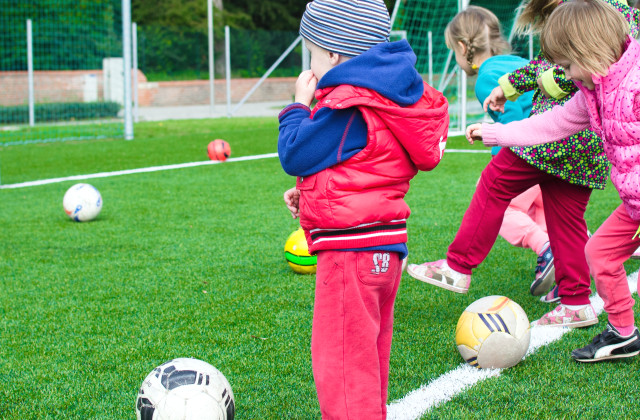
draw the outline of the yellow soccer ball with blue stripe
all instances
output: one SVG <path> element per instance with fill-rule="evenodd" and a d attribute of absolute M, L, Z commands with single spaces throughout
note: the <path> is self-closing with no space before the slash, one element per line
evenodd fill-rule
<path fill-rule="evenodd" d="M 458 350 L 466 362 L 477 368 L 506 368 L 516 365 L 525 355 L 528 349 L 530 340 L 530 324 L 525 312 L 517 303 L 505 296 L 488 296 L 477 300 L 467 307 L 458 320 L 455 337 Z"/>
<path fill-rule="evenodd" d="M 317 267 L 317 257 L 309 254 L 308 245 L 303 230 L 300 228 L 291 234 L 286 241 L 284 249 L 287 262 L 294 272 L 301 274 L 315 274 Z"/>

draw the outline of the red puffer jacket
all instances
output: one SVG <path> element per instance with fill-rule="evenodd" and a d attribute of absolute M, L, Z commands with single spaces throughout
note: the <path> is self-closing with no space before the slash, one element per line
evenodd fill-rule
<path fill-rule="evenodd" d="M 424 93 L 418 102 L 408 107 L 401 107 L 372 90 L 346 85 L 326 88 L 316 92 L 318 102 L 312 113 L 323 107 L 338 109 L 357 107 L 363 116 L 368 128 L 368 141 L 366 147 L 348 160 L 310 176 L 297 178 L 297 187 L 300 191 L 300 222 L 305 232 L 310 252 L 314 253 L 320 250 L 358 248 L 403 243 L 407 241 L 406 220 L 410 214 L 410 210 L 404 199 L 409 187 L 409 182 L 419 170 L 427 171 L 435 168 L 442 158 L 446 142 L 449 121 L 448 104 L 443 95 L 425 83 Z"/>

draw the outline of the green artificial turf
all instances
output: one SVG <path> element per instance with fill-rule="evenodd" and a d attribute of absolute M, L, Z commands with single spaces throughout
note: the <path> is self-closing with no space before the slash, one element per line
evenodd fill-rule
<path fill-rule="evenodd" d="M 101 192 L 105 206 L 95 222 L 73 223 L 62 211 L 62 196 L 74 181 L 0 191 L 0 408 L 1 419 L 135 419 L 135 398 L 141 382 L 154 367 L 175 357 L 195 357 L 211 363 L 226 375 L 234 391 L 238 419 L 319 418 L 310 361 L 310 338 L 315 278 L 292 273 L 284 258 L 284 241 L 298 227 L 283 204 L 282 195 L 295 181 L 283 172 L 276 157 L 246 161 L 88 180 Z M 586 344 L 604 328 L 606 317 L 603 313 L 597 326 L 571 332 L 495 378 L 483 381 L 423 415 L 428 419 L 569 418 L 640 418 L 637 381 L 640 359 L 592 365 L 575 364 L 568 355 L 572 349 Z M 136 140 L 110 139 L 0 147 L 2 185 L 58 177 L 207 160 L 206 145 L 218 137 L 230 142 L 233 157 L 275 153 L 278 132 L 276 118 L 181 121 L 136 124 Z M 472 301 L 490 294 L 504 294 L 519 303 L 533 321 L 553 307 L 528 294 L 536 258 L 534 252 L 513 247 L 500 238 L 484 263 L 475 271 L 468 295 L 456 294 L 418 282 L 405 275 L 397 299 L 389 394 L 392 402 L 463 363 L 454 343 L 455 326 L 461 313 Z M 442 163 L 431 173 L 421 173 L 412 181 L 407 200 L 413 210 L 408 225 L 411 263 L 442 258 L 458 227 L 489 154 L 446 153 Z M 592 232 L 620 202 L 611 184 L 605 191 L 595 191 L 585 216 Z M 459 138 L 450 140 L 449 148 L 482 150 L 482 145 L 469 146 Z M 638 269 L 638 262 L 627 263 L 629 273 Z"/>

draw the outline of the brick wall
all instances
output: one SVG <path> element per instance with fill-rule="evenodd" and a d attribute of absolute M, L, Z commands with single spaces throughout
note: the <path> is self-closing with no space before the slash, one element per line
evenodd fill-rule
<path fill-rule="evenodd" d="M 34 89 L 36 103 L 65 102 L 81 102 L 92 98 L 94 90 L 98 101 L 104 99 L 102 70 L 88 70 L 86 71 L 34 71 Z M 160 82 L 148 82 L 143 73 L 138 71 L 138 93 L 140 106 L 209 105 L 209 80 L 203 80 Z M 0 72 L 0 106 L 24 105 L 28 104 L 28 81 L 26 72 Z M 267 78 L 247 101 L 252 102 L 279 101 L 292 101 L 296 78 Z M 231 79 L 231 103 L 238 103 L 259 80 L 258 78 Z M 226 80 L 216 80 L 214 86 L 216 103 L 226 103 Z"/>

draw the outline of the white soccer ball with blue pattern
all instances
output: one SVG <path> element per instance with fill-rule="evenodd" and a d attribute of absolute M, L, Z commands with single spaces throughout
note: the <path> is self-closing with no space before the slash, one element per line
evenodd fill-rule
<path fill-rule="evenodd" d="M 63 207 L 66 214 L 72 219 L 79 222 L 83 222 L 92 220 L 96 218 L 100 212 L 103 204 L 101 194 L 96 188 L 89 184 L 84 183 L 80 183 L 74 185 L 68 189 L 63 198 Z"/>
<path fill-rule="evenodd" d="M 530 324 L 527 316 L 523 309 L 515 302 L 505 296 L 488 296 L 477 300 L 467 307 L 460 317 L 456 329 L 456 344 L 461 355 L 467 363 L 476 368 L 507 368 L 515 365 L 522 360 L 528 350 L 530 339 Z"/>
<path fill-rule="evenodd" d="M 201 360 L 190 358 L 179 358 L 167 362 L 154 369 L 144 380 L 139 391 L 136 402 L 136 412 L 137 420 L 233 420 L 235 413 L 235 402 L 231 387 L 225 376 L 217 369 L 208 363 Z"/>

